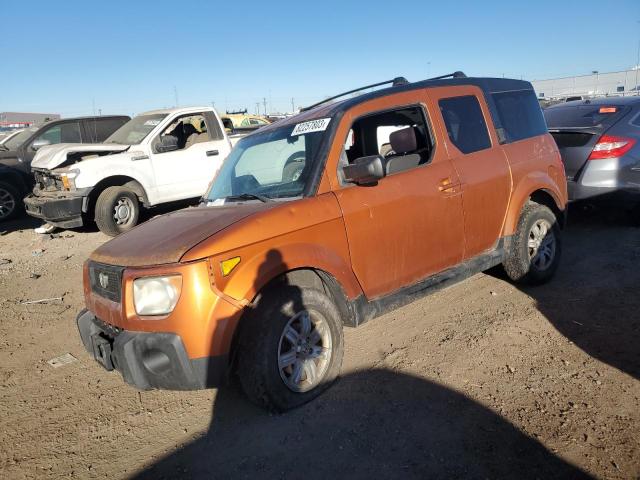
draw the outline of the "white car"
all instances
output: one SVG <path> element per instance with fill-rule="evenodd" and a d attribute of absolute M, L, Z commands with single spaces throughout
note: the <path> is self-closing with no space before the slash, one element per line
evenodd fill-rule
<path fill-rule="evenodd" d="M 148 207 L 168 202 L 200 197 L 230 151 L 231 143 L 217 114 L 211 107 L 193 107 L 151 111 L 136 116 L 117 130 L 103 144 L 61 144 L 44 147 L 38 151 L 32 163 L 36 184 L 32 194 L 24 199 L 27 213 L 58 227 L 67 228 L 79 227 L 92 217 L 101 231 L 113 237 L 137 225 L 141 206 Z"/>

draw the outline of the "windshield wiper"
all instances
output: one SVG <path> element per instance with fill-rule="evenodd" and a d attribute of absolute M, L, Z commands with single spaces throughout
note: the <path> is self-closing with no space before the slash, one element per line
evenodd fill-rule
<path fill-rule="evenodd" d="M 248 193 L 243 193 L 236 195 L 231 195 L 224 198 L 230 200 L 248 200 L 255 199 L 259 200 L 264 203 L 270 202 L 274 200 L 269 197 L 261 195 Z"/>

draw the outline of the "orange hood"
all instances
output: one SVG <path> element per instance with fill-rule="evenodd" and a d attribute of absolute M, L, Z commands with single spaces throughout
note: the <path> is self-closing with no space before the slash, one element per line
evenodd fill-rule
<path fill-rule="evenodd" d="M 190 208 L 156 217 L 113 239 L 96 249 L 90 257 L 94 261 L 113 265 L 137 267 L 158 265 L 178 262 L 192 248 L 201 242 L 231 225 L 255 213 L 277 206 L 279 202 L 262 203 L 253 202 L 227 206 Z"/>

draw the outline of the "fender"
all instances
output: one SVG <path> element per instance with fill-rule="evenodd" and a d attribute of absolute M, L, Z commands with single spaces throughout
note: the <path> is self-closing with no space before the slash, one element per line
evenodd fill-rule
<path fill-rule="evenodd" d="M 564 212 L 566 208 L 567 201 L 566 188 L 564 192 L 558 187 L 558 182 L 546 172 L 530 172 L 524 177 L 520 179 L 514 189 L 508 209 L 503 230 L 503 236 L 509 236 L 515 233 L 521 212 L 525 204 L 534 192 L 541 190 L 550 195 L 559 211 Z"/>
<path fill-rule="evenodd" d="M 219 262 L 226 259 L 225 257 L 215 257 L 211 260 L 216 284 L 224 294 L 245 305 L 253 301 L 262 288 L 274 279 L 283 274 L 292 270 L 305 269 L 319 270 L 331 275 L 342 288 L 348 299 L 354 299 L 362 294 L 362 290 L 350 266 L 347 262 L 348 258 L 334 250 L 329 246 L 307 243 L 296 243 L 284 243 L 276 249 L 271 249 L 265 253 L 264 249 L 256 249 L 257 254 L 247 259 L 241 254 L 241 261 L 237 268 L 237 271 L 233 271 L 226 282 L 222 276 L 219 266 Z"/>

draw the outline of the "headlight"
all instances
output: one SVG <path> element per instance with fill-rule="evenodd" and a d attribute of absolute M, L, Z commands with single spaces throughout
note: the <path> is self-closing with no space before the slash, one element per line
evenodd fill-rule
<path fill-rule="evenodd" d="M 171 313 L 174 309 L 180 296 L 182 283 L 182 279 L 181 275 L 171 275 L 170 276 L 144 277 L 135 279 L 133 283 L 134 303 L 137 314 L 142 316 L 153 315 L 165 315 Z"/>
<path fill-rule="evenodd" d="M 67 191 L 76 190 L 75 179 L 80 172 L 77 170 L 70 170 L 69 172 L 61 174 L 61 178 L 63 186 Z"/>

